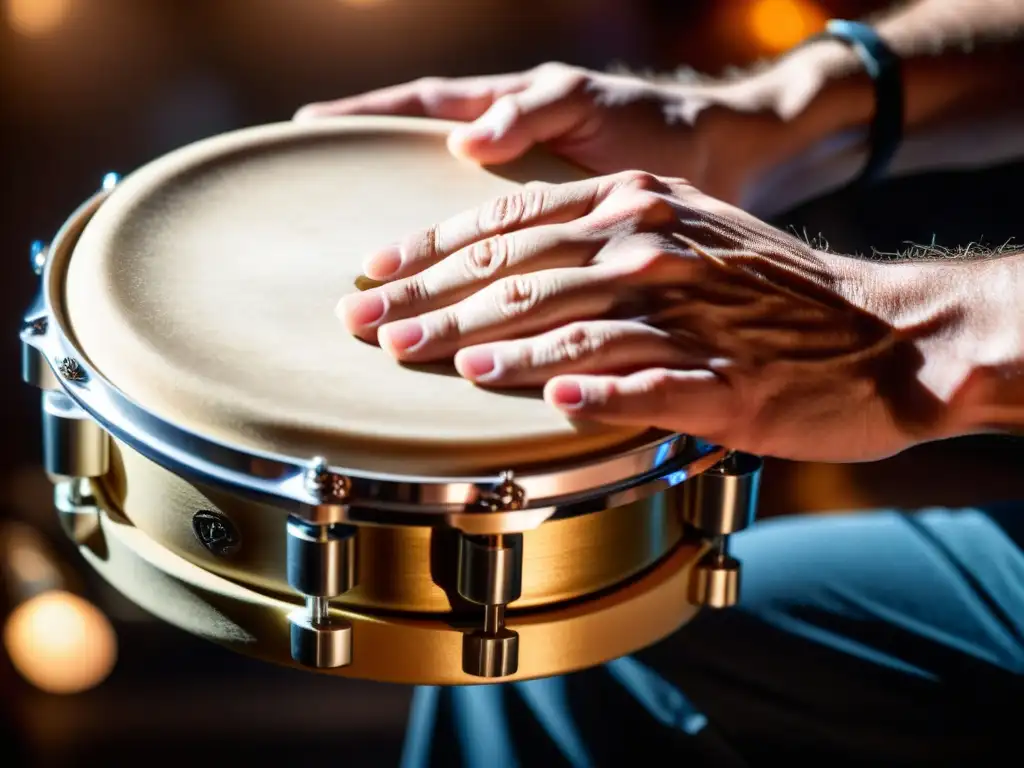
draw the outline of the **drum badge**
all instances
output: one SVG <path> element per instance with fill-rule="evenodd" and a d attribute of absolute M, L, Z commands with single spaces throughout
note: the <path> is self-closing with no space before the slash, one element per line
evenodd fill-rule
<path fill-rule="evenodd" d="M 227 517 L 219 513 L 206 510 L 199 510 L 193 517 L 193 530 L 197 538 L 207 550 L 218 556 L 225 556 L 233 554 L 240 548 L 240 538 L 236 529 Z"/>

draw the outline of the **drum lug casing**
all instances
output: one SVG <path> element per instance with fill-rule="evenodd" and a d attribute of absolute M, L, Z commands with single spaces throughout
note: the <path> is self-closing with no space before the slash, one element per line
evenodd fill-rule
<path fill-rule="evenodd" d="M 110 455 L 110 440 L 106 432 L 94 421 L 68 396 L 61 391 L 47 391 L 42 394 L 44 467 L 48 474 L 74 478 L 95 478 L 104 476 L 109 469 Z"/>
<path fill-rule="evenodd" d="M 352 663 L 352 626 L 350 622 L 329 616 L 329 600 L 347 592 L 357 584 L 356 554 L 357 529 L 350 525 L 313 523 L 291 515 L 286 524 L 287 553 L 286 558 L 287 576 L 290 586 L 305 597 L 306 606 L 289 615 L 291 653 L 293 660 L 304 666 L 317 669 L 339 668 Z M 316 498 L 334 504 L 343 503 L 349 487 L 346 478 L 330 472 L 325 460 L 318 457 L 312 461 L 304 477 L 307 490 Z"/>
<path fill-rule="evenodd" d="M 463 635 L 462 667 L 465 673 L 476 677 L 499 678 L 514 674 L 518 669 L 519 635 L 505 626 L 505 607 L 519 598 L 522 592 L 523 534 L 475 535 L 460 533 L 457 586 L 460 597 L 484 608 L 482 627 Z M 515 481 L 513 472 L 503 472 L 494 489 L 482 495 L 476 506 L 485 512 L 508 512 L 522 509 L 526 503 L 526 493 Z"/>
<path fill-rule="evenodd" d="M 739 601 L 741 562 L 729 555 L 730 536 L 748 527 L 755 519 L 763 460 L 758 457 L 744 453 L 732 452 L 716 465 L 685 484 L 683 488 L 683 517 L 685 522 L 710 540 L 709 549 L 693 567 L 689 598 L 696 605 L 718 609 L 733 607 Z"/>

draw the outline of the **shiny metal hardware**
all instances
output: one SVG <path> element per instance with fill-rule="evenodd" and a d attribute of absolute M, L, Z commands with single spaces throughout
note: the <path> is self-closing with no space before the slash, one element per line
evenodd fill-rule
<path fill-rule="evenodd" d="M 75 358 L 69 357 L 64 357 L 56 360 L 57 371 L 62 378 L 71 382 L 83 382 L 87 379 L 87 375 L 79 362 Z"/>
<path fill-rule="evenodd" d="M 696 605 L 718 609 L 731 607 L 739 601 L 741 562 L 729 555 L 729 536 L 748 527 L 755 519 L 763 460 L 758 457 L 744 453 L 732 452 L 716 465 L 688 482 L 683 489 L 683 514 L 685 522 L 710 539 L 711 545 L 708 551 L 693 567 L 689 598 Z"/>
<path fill-rule="evenodd" d="M 92 478 L 104 476 L 109 469 L 110 451 L 110 439 L 106 432 L 81 409 L 74 401 L 61 391 L 48 391 L 43 393 L 43 440 L 44 468 L 49 474 L 77 478 Z"/>
<path fill-rule="evenodd" d="M 48 259 L 50 246 L 46 243 L 41 241 L 34 241 L 30 247 L 30 264 L 33 272 L 37 275 L 42 275 L 45 269 Z"/>
<path fill-rule="evenodd" d="M 290 630 L 290 646 L 292 658 L 304 666 L 316 669 L 332 669 L 346 666 L 352 663 L 352 638 L 353 628 L 350 622 L 329 617 L 327 613 L 327 598 L 309 598 L 306 609 L 289 614 Z"/>
<path fill-rule="evenodd" d="M 483 627 L 463 636 L 463 671 L 476 677 L 495 678 L 514 674 L 518 668 L 518 633 L 504 626 L 506 606 L 521 596 L 522 582 L 523 534 L 507 534 L 494 536 L 473 537 L 461 536 L 457 578 L 459 594 L 465 599 L 484 608 Z"/>
<path fill-rule="evenodd" d="M 498 483 L 492 488 L 481 493 L 477 505 L 481 509 L 492 512 L 505 512 L 522 510 L 526 505 L 527 498 L 525 490 L 514 481 L 514 474 L 510 471 L 505 471 L 500 474 Z"/>
<path fill-rule="evenodd" d="M 692 604 L 708 608 L 721 609 L 732 607 L 738 602 L 740 585 L 740 562 L 728 554 L 728 537 L 720 536 L 715 539 L 711 547 L 694 566 L 689 586 L 689 599 Z"/>
<path fill-rule="evenodd" d="M 307 491 L 318 501 L 324 503 L 336 503 L 343 502 L 348 496 L 350 484 L 347 478 L 331 471 L 327 462 L 323 457 L 315 457 L 304 474 L 304 483 Z"/>
<path fill-rule="evenodd" d="M 483 606 L 483 627 L 463 636 L 463 671 L 476 677 L 497 678 L 513 674 L 518 670 L 519 634 L 504 626 L 506 606 L 519 598 L 522 591 L 523 536 L 519 533 L 481 536 L 461 535 L 458 561 L 457 588 L 460 595 L 469 602 Z M 503 512 L 521 509 L 526 499 L 525 491 L 515 482 L 512 471 L 501 473 L 500 481 L 489 495 L 481 499 L 490 512 Z"/>
<path fill-rule="evenodd" d="M 21 361 L 22 379 L 25 383 L 43 390 L 52 390 L 59 389 L 60 385 L 49 362 L 43 353 L 27 339 L 23 338 L 21 342 Z M 45 334 L 47 327 L 47 319 L 43 317 L 26 324 L 23 334 L 29 338 Z"/>
<path fill-rule="evenodd" d="M 98 502 L 93 495 L 91 483 L 87 478 L 67 478 L 54 483 L 54 505 L 57 511 L 60 524 L 66 535 L 77 544 L 85 543 L 100 527 Z"/>
<path fill-rule="evenodd" d="M 684 518 L 686 522 L 708 536 L 726 535 L 738 532 L 749 526 L 755 518 L 763 460 L 750 454 L 732 452 L 717 465 L 694 478 L 683 487 Z"/>
<path fill-rule="evenodd" d="M 306 598 L 306 608 L 289 614 L 292 658 L 302 665 L 314 668 L 333 668 L 350 664 L 352 656 L 352 625 L 347 621 L 331 618 L 329 614 L 329 599 L 345 593 L 356 585 L 356 528 L 342 525 L 314 525 L 293 516 L 287 521 L 287 575 L 290 586 Z"/>
<path fill-rule="evenodd" d="M 458 564 L 458 590 L 460 595 L 470 602 L 487 607 L 507 605 L 520 597 L 522 584 L 523 537 L 519 534 L 476 537 L 461 536 Z"/>

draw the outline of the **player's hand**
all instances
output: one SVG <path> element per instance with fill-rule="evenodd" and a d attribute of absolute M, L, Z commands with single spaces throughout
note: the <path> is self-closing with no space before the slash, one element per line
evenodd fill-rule
<path fill-rule="evenodd" d="M 526 72 L 496 76 L 452 79 L 428 78 L 331 102 L 308 105 L 296 114 L 302 120 L 341 115 L 398 115 L 427 117 L 467 122 L 451 134 L 449 144 L 453 152 L 483 164 L 498 164 L 518 157 L 537 143 L 592 172 L 603 174 L 637 168 L 661 175 L 686 177 L 708 194 L 739 205 L 766 197 L 757 188 L 761 178 L 783 160 L 794 131 L 780 116 L 781 91 L 777 79 L 763 78 L 706 84 L 656 83 L 637 77 L 602 74 L 560 64 L 546 64 Z"/>
<path fill-rule="evenodd" d="M 398 360 L 416 362 L 453 358 L 459 374 L 486 387 L 543 387 L 546 400 L 575 417 L 689 433 L 740 451 L 803 460 L 872 460 L 916 444 L 964 432 L 971 383 L 1022 335 L 1000 331 L 1000 313 L 1015 310 L 1020 278 L 996 272 L 1000 263 L 880 264 L 817 250 L 679 179 L 629 172 L 563 185 L 538 185 L 445 221 L 369 258 L 366 271 L 386 284 L 342 300 L 338 312 L 353 334 L 378 343 Z"/>

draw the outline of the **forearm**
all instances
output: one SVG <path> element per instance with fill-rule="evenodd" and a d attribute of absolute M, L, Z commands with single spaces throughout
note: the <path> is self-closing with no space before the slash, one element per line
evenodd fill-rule
<path fill-rule="evenodd" d="M 1024 0 L 919 0 L 875 22 L 874 27 L 902 59 L 905 95 L 904 142 L 889 169 L 893 176 L 941 168 L 979 167 L 1024 156 Z M 781 208 L 839 187 L 854 179 L 863 167 L 868 151 L 868 130 L 874 109 L 874 89 L 855 53 L 844 43 L 826 40 L 804 46 L 753 77 L 752 85 L 771 94 L 779 119 L 787 123 L 786 140 L 779 145 L 771 176 L 758 186 Z"/>
<path fill-rule="evenodd" d="M 945 424 L 940 431 L 945 438 L 990 432 L 1024 433 L 1024 250 L 1006 248 L 911 254 L 907 260 L 891 262 L 865 262 L 856 258 L 858 280 L 841 283 L 840 292 L 855 304 L 886 320 L 893 330 L 893 344 L 906 352 L 904 360 L 924 390 L 946 406 Z M 919 399 L 898 397 L 892 403 L 898 416 L 925 406 Z"/>

